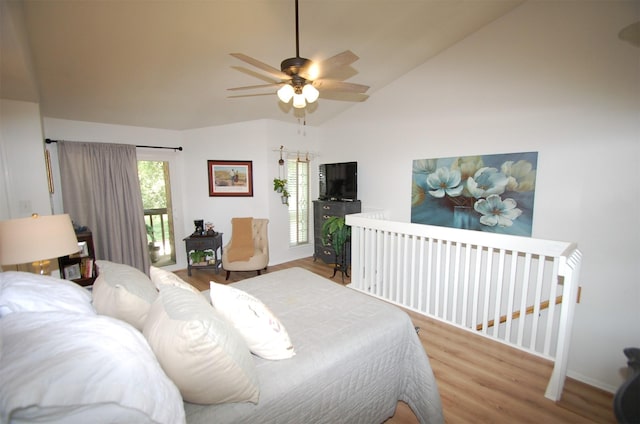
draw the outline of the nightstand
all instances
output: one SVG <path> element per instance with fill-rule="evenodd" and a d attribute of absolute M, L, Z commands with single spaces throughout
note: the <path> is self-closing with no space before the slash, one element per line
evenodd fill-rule
<path fill-rule="evenodd" d="M 213 235 L 205 235 L 201 236 L 193 235 L 183 239 L 185 242 L 187 256 L 188 270 L 188 275 L 191 276 L 192 269 L 214 269 L 217 275 L 221 267 L 222 261 L 223 242 L 222 233 L 216 233 Z"/>

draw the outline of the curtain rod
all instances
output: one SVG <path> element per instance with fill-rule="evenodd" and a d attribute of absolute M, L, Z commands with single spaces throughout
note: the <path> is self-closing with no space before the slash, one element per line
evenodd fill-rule
<path fill-rule="evenodd" d="M 181 151 L 184 149 L 180 146 L 181 147 L 167 147 L 161 146 L 141 145 L 137 145 L 134 147 L 138 148 L 142 148 L 163 149 L 167 149 L 176 151 Z M 59 141 L 57 140 L 53 140 L 48 138 L 44 140 L 46 144 L 56 143 Z"/>

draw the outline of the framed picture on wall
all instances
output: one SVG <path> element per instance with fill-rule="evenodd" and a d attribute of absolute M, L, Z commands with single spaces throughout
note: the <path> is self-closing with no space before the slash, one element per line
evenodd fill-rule
<path fill-rule="evenodd" d="M 217 196 L 238 196 L 253 197 L 253 192 L 252 161 L 213 160 L 208 160 L 209 194 L 210 197 Z"/>
<path fill-rule="evenodd" d="M 537 151 L 512 153 L 421 159 L 413 160 L 412 174 L 411 222 L 416 223 L 528 237 L 532 235 L 532 225 L 537 172 Z"/>

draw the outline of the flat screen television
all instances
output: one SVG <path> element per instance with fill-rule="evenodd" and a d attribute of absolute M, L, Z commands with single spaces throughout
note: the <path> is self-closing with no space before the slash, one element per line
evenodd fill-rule
<path fill-rule="evenodd" d="M 350 201 L 357 200 L 357 162 L 346 162 L 342 163 L 321 164 L 319 167 L 319 200 Z"/>

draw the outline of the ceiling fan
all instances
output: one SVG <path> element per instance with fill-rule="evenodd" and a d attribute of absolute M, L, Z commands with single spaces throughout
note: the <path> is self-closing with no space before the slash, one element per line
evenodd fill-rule
<path fill-rule="evenodd" d="M 282 61 L 279 70 L 265 63 L 241 53 L 231 53 L 232 56 L 264 71 L 280 81 L 266 84 L 231 88 L 227 89 L 231 91 L 279 87 L 277 94 L 281 102 L 288 103 L 293 99 L 293 108 L 303 108 L 309 103 L 315 102 L 319 96 L 319 90 L 326 91 L 339 91 L 362 94 L 370 88 L 365 85 L 346 82 L 324 78 L 333 71 L 341 67 L 350 65 L 357 60 L 358 56 L 348 50 L 331 57 L 321 62 L 314 62 L 309 59 L 300 57 L 299 46 L 298 0 L 295 0 L 296 40 L 296 56 Z"/>

